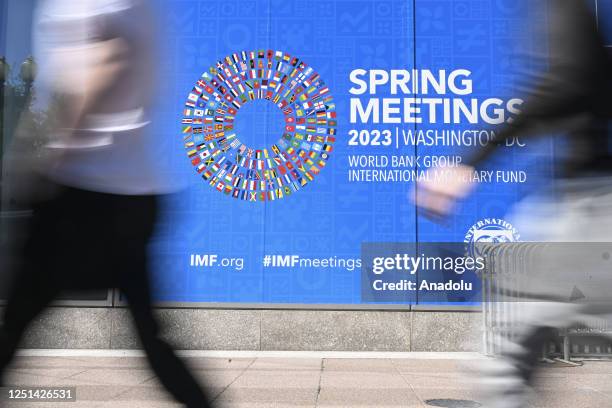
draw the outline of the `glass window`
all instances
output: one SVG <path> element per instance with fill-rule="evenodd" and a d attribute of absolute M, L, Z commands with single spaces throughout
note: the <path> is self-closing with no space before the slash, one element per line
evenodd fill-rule
<path fill-rule="evenodd" d="M 0 171 L 0 262 L 0 303 L 5 299 L 10 285 L 10 271 L 15 258 L 10 256 L 9 244 L 20 240 L 24 230 L 24 223 L 28 221 L 29 211 L 18 205 L 6 190 L 6 164 L 2 159 L 10 142 L 22 112 L 30 108 L 31 100 L 30 96 L 35 95 L 33 84 L 36 72 L 36 63 L 32 57 L 32 42 L 31 37 L 33 12 L 36 0 L 8 0 L 0 2 Z M 63 293 L 58 300 L 66 303 L 99 305 L 108 303 L 111 298 L 111 292 L 104 290 L 85 293 Z"/>

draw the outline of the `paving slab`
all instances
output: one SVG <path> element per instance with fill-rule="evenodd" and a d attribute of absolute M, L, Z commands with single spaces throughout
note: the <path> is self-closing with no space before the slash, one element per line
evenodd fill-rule
<path fill-rule="evenodd" d="M 324 359 L 323 365 L 326 372 L 355 372 L 378 373 L 387 373 L 396 371 L 392 360 L 388 359 Z"/>
<path fill-rule="evenodd" d="M 222 407 L 224 402 L 253 402 L 279 404 L 293 404 L 297 403 L 315 405 L 317 397 L 317 389 L 291 388 L 240 388 L 231 386 L 226 390 L 217 398 L 216 402 L 220 402 Z"/>
<path fill-rule="evenodd" d="M 310 370 L 318 373 L 321 369 L 322 360 L 319 358 L 314 359 L 308 358 L 256 358 L 253 363 L 248 368 L 252 370 L 270 370 L 275 371 L 280 370 L 287 371 L 291 370 L 306 371 Z"/>
<path fill-rule="evenodd" d="M 245 408 L 302 407 L 316 408 L 347 407 L 388 407 L 425 408 L 427 399 L 462 399 L 478 401 L 483 397 L 478 370 L 485 359 L 451 358 L 371 358 L 351 358 L 331 357 L 327 354 L 315 359 L 311 354 L 307 357 L 183 357 L 214 401 L 215 407 Z M 180 407 L 163 388 L 143 357 L 127 357 L 120 353 L 121 357 L 18 357 L 7 372 L 6 384 L 26 386 L 48 386 L 77 387 L 77 402 L 65 403 L 10 403 L 0 406 L 12 408 L 123 408 L 167 408 Z M 612 407 L 612 362 L 587 362 L 581 367 L 566 367 L 543 364 L 536 374 L 536 392 L 529 408 L 577 408 Z"/>
<path fill-rule="evenodd" d="M 321 376 L 319 371 L 300 371 L 294 370 L 290 371 L 252 370 L 248 370 L 237 378 L 231 385 L 232 388 L 263 388 L 284 389 L 300 388 L 316 390 L 319 385 Z"/>
<path fill-rule="evenodd" d="M 76 384 L 87 382 L 89 384 L 120 385 L 137 385 L 149 380 L 154 377 L 154 373 L 150 369 L 120 367 L 122 368 L 114 368 L 90 369 L 71 376 L 68 380 L 72 381 Z"/>
<path fill-rule="evenodd" d="M 369 389 L 355 388 L 323 388 L 318 399 L 318 406 L 324 406 L 329 405 L 350 407 L 377 406 L 412 407 L 414 406 L 423 407 L 417 395 L 409 388 L 391 388 L 377 389 L 373 388 Z"/>

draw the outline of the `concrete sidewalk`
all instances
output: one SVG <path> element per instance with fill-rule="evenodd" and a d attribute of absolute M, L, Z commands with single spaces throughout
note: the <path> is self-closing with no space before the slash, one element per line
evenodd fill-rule
<path fill-rule="evenodd" d="M 237 352 L 238 358 L 220 357 L 187 357 L 187 361 L 215 398 L 216 407 L 427 407 L 428 399 L 479 399 L 476 387 L 478 357 L 460 353 L 450 356 L 442 354 L 435 358 L 420 357 L 400 358 L 334 358 L 327 356 L 288 357 L 244 356 Z M 67 356 L 61 357 L 19 356 L 10 370 L 8 383 L 23 386 L 77 386 L 77 403 L 9 403 L 8 407 L 64 407 L 69 408 L 126 407 L 178 407 L 160 386 L 143 357 L 99 357 Z M 543 366 L 538 375 L 540 393 L 533 406 L 538 407 L 573 408 L 612 407 L 612 362 L 586 362 L 582 367 Z"/>

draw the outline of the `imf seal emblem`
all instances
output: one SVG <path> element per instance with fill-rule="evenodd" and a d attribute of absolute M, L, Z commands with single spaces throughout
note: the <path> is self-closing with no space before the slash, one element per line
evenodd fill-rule
<path fill-rule="evenodd" d="M 476 244 L 481 243 L 494 243 L 515 242 L 519 241 L 520 236 L 517 230 L 508 222 L 502 219 L 494 218 L 485 218 L 474 224 L 468 231 L 465 236 L 464 241 L 466 245 L 466 250 L 467 254 L 473 257 L 481 255 L 479 252 Z"/>
<path fill-rule="evenodd" d="M 238 52 L 227 56 L 208 69 L 196 83 L 185 101 L 182 123 L 182 139 L 189 159 L 197 172 L 206 183 L 219 192 L 239 200 L 258 202 L 277 200 L 293 194 L 314 180 L 326 165 L 334 146 L 336 138 L 336 110 L 333 98 L 327 85 L 315 70 L 298 57 L 280 51 L 268 50 Z M 241 107 L 255 100 L 265 100 L 275 105 L 282 112 L 284 127 L 279 129 L 275 144 L 260 149 L 247 145 L 235 129 L 235 118 L 239 116 Z"/>

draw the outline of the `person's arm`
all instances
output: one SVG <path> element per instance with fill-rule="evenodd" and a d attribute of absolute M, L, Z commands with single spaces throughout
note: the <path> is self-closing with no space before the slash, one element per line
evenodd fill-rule
<path fill-rule="evenodd" d="M 111 26 L 113 12 L 122 10 L 115 10 L 103 1 L 77 2 L 69 0 L 42 3 L 34 30 L 35 47 L 38 55 L 41 74 L 40 85 L 51 94 L 61 95 L 63 102 L 62 116 L 63 128 L 70 129 L 78 125 L 85 113 L 90 111 L 91 106 L 112 85 L 128 66 L 129 45 Z"/>
<path fill-rule="evenodd" d="M 561 130 L 565 133 L 572 132 L 588 126 L 596 109 L 593 105 L 598 103 L 599 87 L 607 81 L 609 64 L 603 45 L 596 28 L 594 17 L 580 0 L 556 0 L 551 9 L 547 36 L 550 40 L 550 50 L 547 58 L 549 68 L 535 81 L 536 85 L 526 92 L 525 103 L 522 110 L 511 123 L 506 123 L 499 128 L 494 139 L 471 156 L 464 158 L 462 166 L 431 169 L 432 172 L 444 172 L 444 178 L 431 177 L 429 181 L 419 182 L 412 194 L 412 198 L 417 206 L 428 215 L 436 217 L 444 217 L 452 211 L 456 202 L 465 197 L 475 188 L 469 176 L 479 167 L 507 140 L 517 136 L 526 137 L 534 137 Z"/>
<path fill-rule="evenodd" d="M 601 38 L 597 30 L 595 17 L 582 0 L 554 0 L 549 8 L 547 32 L 543 36 L 549 45 L 545 59 L 548 67 L 530 81 L 533 85 L 527 87 L 524 98 L 525 102 L 520 112 L 512 121 L 501 126 L 490 143 L 472 155 L 464 158 L 464 164 L 479 168 L 505 141 L 515 137 L 532 138 L 557 132 L 569 133 L 583 128 L 588 125 L 591 115 L 597 108 L 593 106 L 602 86 L 608 81 L 610 64 Z"/>
<path fill-rule="evenodd" d="M 129 50 L 127 44 L 119 38 L 109 40 L 99 41 L 79 46 L 64 46 L 55 48 L 51 54 L 49 60 L 50 68 L 56 73 L 52 78 L 54 92 L 62 95 L 65 102 L 64 111 L 65 116 L 63 120 L 65 128 L 73 128 L 78 125 L 85 113 L 90 111 L 92 105 L 118 78 L 126 67 L 126 57 Z"/>

